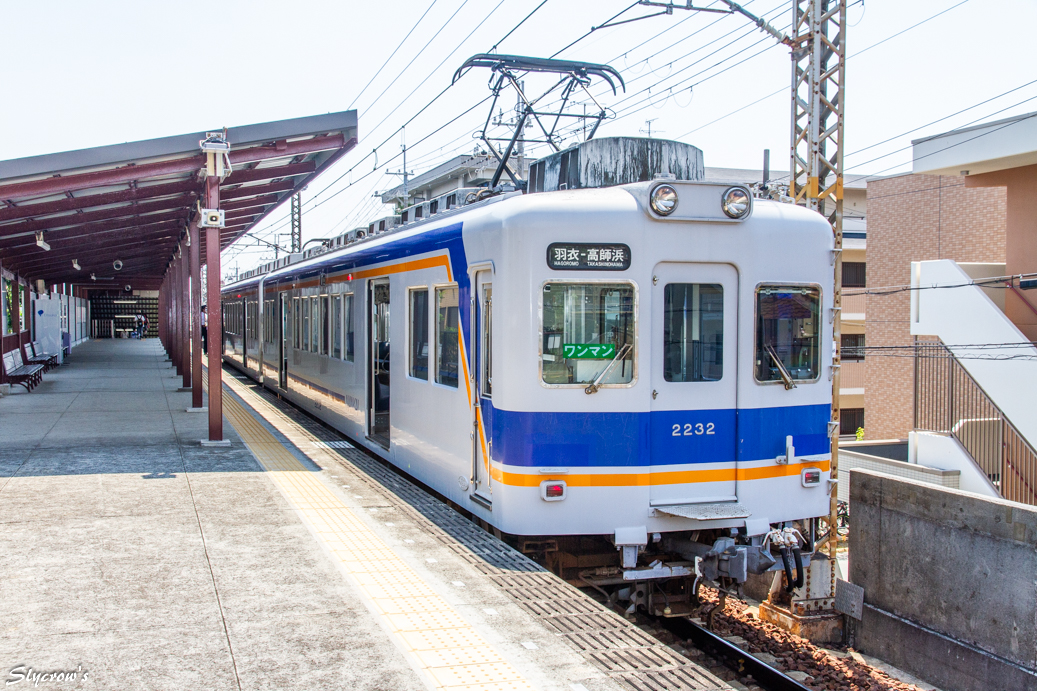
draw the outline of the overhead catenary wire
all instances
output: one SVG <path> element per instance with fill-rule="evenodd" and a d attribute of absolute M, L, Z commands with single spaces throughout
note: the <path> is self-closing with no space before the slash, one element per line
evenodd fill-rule
<path fill-rule="evenodd" d="M 321 196 L 345 177 L 349 175 L 372 156 L 397 134 L 436 102 L 454 85 L 453 81 L 429 102 L 371 151 L 359 160 L 350 168 L 326 185 L 319 191 L 306 200 L 304 207 L 308 206 L 307 211 L 317 207 L 316 199 Z M 546 4 L 547 0 L 543 0 L 534 10 L 529 13 L 493 45 L 494 50 L 509 37 L 533 15 Z M 257 229 L 250 231 L 245 235 L 252 235 L 256 233 L 268 234 L 284 227 L 287 221 L 287 216 L 283 216 L 262 230 Z M 490 99 L 488 96 L 461 114 L 465 115 Z M 457 121 L 461 116 L 452 119 L 442 127 L 434 131 L 437 133 L 447 126 Z M 388 162 L 395 160 L 399 155 L 390 158 Z M 363 178 L 367 177 L 372 173 L 366 173 Z M 351 187 L 357 180 L 346 187 Z"/>
<path fill-rule="evenodd" d="M 360 97 L 381 73 L 396 54 L 403 46 L 417 27 L 421 23 L 438 1 L 439 0 L 433 0 L 421 16 L 408 32 L 389 56 L 382 64 L 369 81 L 354 98 L 346 110 L 351 110 Z"/>

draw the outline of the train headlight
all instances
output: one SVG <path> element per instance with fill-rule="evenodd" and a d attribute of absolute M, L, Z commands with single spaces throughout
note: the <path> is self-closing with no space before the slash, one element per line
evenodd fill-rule
<path fill-rule="evenodd" d="M 668 216 L 677 208 L 678 202 L 678 196 L 675 188 L 666 184 L 655 187 L 650 196 L 650 203 L 654 212 L 662 216 Z"/>
<path fill-rule="evenodd" d="M 745 189 L 740 187 L 731 187 L 725 191 L 722 197 L 722 208 L 725 214 L 731 218 L 738 219 L 745 217 L 748 213 L 751 207 L 751 198 Z"/>

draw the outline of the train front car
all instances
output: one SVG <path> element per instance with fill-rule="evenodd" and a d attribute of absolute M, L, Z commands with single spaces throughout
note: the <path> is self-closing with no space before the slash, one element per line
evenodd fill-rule
<path fill-rule="evenodd" d="M 744 185 L 701 182 L 701 151 L 675 142 L 634 140 L 644 166 L 626 165 L 643 179 L 645 166 L 663 170 L 650 181 L 593 188 L 603 169 L 630 153 L 630 140 L 583 144 L 566 162 L 548 159 L 535 165 L 530 177 L 533 193 L 497 206 L 498 233 L 465 232 L 467 257 L 498 257 L 473 286 L 472 340 L 493 358 L 474 363 L 481 390 L 477 419 L 474 511 L 542 557 L 569 578 L 580 578 L 640 605 L 678 615 L 694 583 L 708 582 L 734 590 L 752 573 L 786 569 L 789 589 L 802 583 L 817 517 L 827 514 L 829 499 L 832 334 L 833 238 L 830 225 L 819 215 L 794 205 L 754 199 Z M 612 552 L 586 557 L 592 538 L 563 536 L 594 536 Z"/>

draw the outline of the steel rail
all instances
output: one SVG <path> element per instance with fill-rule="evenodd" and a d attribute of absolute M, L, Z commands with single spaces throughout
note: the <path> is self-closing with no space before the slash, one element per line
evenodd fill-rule
<path fill-rule="evenodd" d="M 776 669 L 766 664 L 740 648 L 687 618 L 661 618 L 656 620 L 661 626 L 682 639 L 689 639 L 699 648 L 706 652 L 723 659 L 727 665 L 740 675 L 751 675 L 756 683 L 769 691 L 810 691 L 809 687 L 802 684 Z"/>

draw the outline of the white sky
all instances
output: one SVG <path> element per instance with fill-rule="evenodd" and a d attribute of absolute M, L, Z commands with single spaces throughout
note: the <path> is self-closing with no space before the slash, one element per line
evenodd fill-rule
<path fill-rule="evenodd" d="M 455 69 L 470 55 L 487 51 L 537 5 L 541 0 L 399 0 L 390 3 L 351 0 L 118 2 L 112 0 L 31 2 L 3 0 L 4 40 L 0 42 L 0 64 L 4 65 L 3 107 L 0 111 L 0 160 L 356 108 L 359 115 L 360 145 L 304 192 L 304 239 L 335 235 L 388 213 L 371 195 L 398 184 L 384 169 L 400 170 L 398 128 L 448 85 Z M 1037 82 L 909 135 L 905 133 L 1037 79 L 1033 66 L 1032 26 L 1037 25 L 1037 2 L 1028 0 L 849 0 L 846 138 L 848 174 L 904 172 L 911 168 L 909 140 L 969 124 L 1037 110 Z M 788 51 L 740 17 L 675 10 L 672 14 L 597 31 L 558 57 L 612 64 L 628 82 L 627 94 L 599 98 L 623 117 L 602 126 L 598 135 L 639 135 L 651 118 L 653 135 L 685 141 L 703 149 L 706 166 L 760 168 L 763 148 L 770 148 L 772 170 L 787 173 L 790 119 Z M 472 71 L 408 127 L 409 169 L 418 173 L 476 145 L 471 136 L 487 116 L 483 105 L 422 144 L 415 143 L 486 96 L 488 71 Z M 632 0 L 552 0 L 498 47 L 498 52 L 547 57 L 631 4 Z M 272 257 L 272 250 L 239 243 L 224 253 L 224 268 L 245 270 Z M 790 21 L 791 0 L 753 0 L 742 4 L 784 29 Z M 286 230 L 287 203 L 254 232 L 268 239 Z M 431 3 L 431 11 L 366 91 L 364 87 Z M 859 52 L 950 7 L 948 12 L 856 56 Z M 360 160 L 388 138 L 378 151 L 379 173 L 360 178 L 373 170 L 373 159 Z M 654 8 L 636 7 L 621 16 L 626 19 L 655 12 Z M 712 121 L 775 92 L 780 92 L 720 121 Z M 356 169 L 322 193 L 327 185 L 355 165 Z M 891 142 L 852 154 L 892 137 Z"/>

